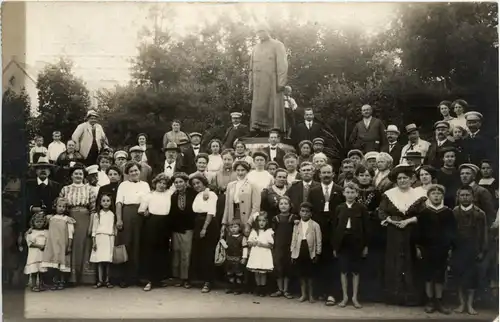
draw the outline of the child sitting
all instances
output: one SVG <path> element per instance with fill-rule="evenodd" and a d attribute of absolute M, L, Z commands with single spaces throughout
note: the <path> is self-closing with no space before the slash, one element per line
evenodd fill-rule
<path fill-rule="evenodd" d="M 353 289 L 352 300 L 353 306 L 358 309 L 362 307 L 358 300 L 359 278 L 359 272 L 362 264 L 361 260 L 367 256 L 368 250 L 367 244 L 368 238 L 369 216 L 367 208 L 356 201 L 358 194 L 358 186 L 353 183 L 346 183 L 343 194 L 345 198 L 345 202 L 336 207 L 334 218 L 336 219 L 333 225 L 333 247 L 334 257 L 339 258 L 341 274 L 341 281 L 343 296 L 343 300 L 339 303 L 339 307 L 346 307 L 348 300 L 348 282 L 347 275 L 352 273 L 352 285 Z"/>
<path fill-rule="evenodd" d="M 251 232 L 248 238 L 248 246 L 250 246 L 250 253 L 247 265 L 247 269 L 255 274 L 255 280 L 257 288 L 255 294 L 262 297 L 265 297 L 265 289 L 267 277 L 267 273 L 272 272 L 274 267 L 273 265 L 272 248 L 274 244 L 274 234 L 273 230 L 269 228 L 269 223 L 266 212 L 260 212 L 257 217 L 254 223 L 254 227 Z"/>
<path fill-rule="evenodd" d="M 226 253 L 225 270 L 229 285 L 228 289 L 226 290 L 226 294 L 232 293 L 235 295 L 241 294 L 242 290 L 241 291 L 244 273 L 244 268 L 247 261 L 248 255 L 247 238 L 242 233 L 242 225 L 240 219 L 234 219 L 229 226 L 229 233 L 225 239 L 227 246 Z"/>
<path fill-rule="evenodd" d="M 35 281 L 31 291 L 35 292 L 39 292 L 44 289 L 41 280 L 41 274 L 47 271 L 42 265 L 43 252 L 46 246 L 47 240 L 46 220 L 44 212 L 38 212 L 31 218 L 31 227 L 26 234 L 26 241 L 28 248 L 28 255 L 25 268 L 24 273 L 31 276 L 32 281 Z"/>
<path fill-rule="evenodd" d="M 55 206 L 56 214 L 47 216 L 49 224 L 48 237 L 48 241 L 43 254 L 43 260 L 42 265 L 45 269 L 49 268 L 56 271 L 54 278 L 51 288 L 53 290 L 60 290 L 64 289 L 64 273 L 71 273 L 71 262 L 70 253 L 71 253 L 74 228 L 76 221 L 72 218 L 68 216 L 68 200 L 60 197 L 56 199 Z"/>
<path fill-rule="evenodd" d="M 300 302 L 305 302 L 309 297 L 309 302 L 314 302 L 313 291 L 313 285 L 314 267 L 322 250 L 322 236 L 319 224 L 311 219 L 312 215 L 312 204 L 305 202 L 300 205 L 299 215 L 301 219 L 298 224 L 294 226 L 293 231 L 291 246 L 290 245 L 292 263 L 300 280 L 301 296 L 299 299 Z"/>

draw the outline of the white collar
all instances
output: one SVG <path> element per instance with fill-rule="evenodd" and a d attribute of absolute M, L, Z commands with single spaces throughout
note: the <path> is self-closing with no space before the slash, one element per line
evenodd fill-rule
<path fill-rule="evenodd" d="M 325 190 L 325 188 L 329 188 L 330 193 L 331 191 L 332 186 L 333 188 L 333 180 L 331 183 L 327 185 L 323 183 L 321 183 L 323 190 Z"/>
<path fill-rule="evenodd" d="M 493 183 L 495 179 L 496 178 L 484 178 L 480 179 L 478 184 L 480 185 L 484 184 L 485 185 L 489 185 Z"/>
<path fill-rule="evenodd" d="M 475 132 L 470 134 L 473 136 L 475 136 L 479 133 L 480 129 Z"/>
<path fill-rule="evenodd" d="M 460 208 L 464 211 L 468 211 L 472 209 L 474 205 L 472 204 L 470 205 L 466 207 L 465 207 L 462 205 L 460 205 Z"/>
<path fill-rule="evenodd" d="M 435 210 L 439 210 L 443 208 L 444 208 L 444 204 L 442 201 L 440 205 L 436 206 L 431 203 L 429 199 L 427 199 L 426 202 L 426 206 L 430 208 Z"/>
<path fill-rule="evenodd" d="M 242 123 L 238 123 L 240 124 L 233 124 L 233 127 L 236 128 Z"/>
<path fill-rule="evenodd" d="M 385 192 L 385 194 L 391 202 L 398 210 L 404 214 L 421 196 L 415 189 L 411 188 L 405 192 L 401 191 L 397 186 Z"/>
<path fill-rule="evenodd" d="M 168 160 L 165 160 L 165 164 L 167 165 L 174 166 L 176 162 L 175 160 L 171 163 L 168 162 Z"/>
<path fill-rule="evenodd" d="M 37 184 L 39 185 L 43 183 L 44 184 L 48 186 L 48 178 L 47 178 L 44 180 L 43 181 L 41 180 L 37 177 Z"/>
<path fill-rule="evenodd" d="M 313 181 L 312 180 L 308 182 L 304 181 L 302 181 L 303 183 L 303 185 L 310 186 L 311 185 Z"/>
<path fill-rule="evenodd" d="M 354 203 L 354 202 L 350 204 L 346 201 L 345 203 L 346 205 L 349 209 L 352 208 L 352 207 Z"/>
<path fill-rule="evenodd" d="M 436 137 L 436 142 L 440 145 L 447 141 L 447 138 L 446 138 L 443 140 L 438 140 Z"/>
<path fill-rule="evenodd" d="M 366 123 L 368 123 L 372 120 L 372 116 L 368 117 L 370 118 L 363 118 L 363 121 Z"/>
<path fill-rule="evenodd" d="M 200 149 L 200 145 L 193 145 L 193 147 L 192 145 L 193 149 Z"/>
<path fill-rule="evenodd" d="M 298 172 L 296 169 L 293 173 L 291 173 L 287 172 L 287 175 L 290 176 L 296 176 Z"/>

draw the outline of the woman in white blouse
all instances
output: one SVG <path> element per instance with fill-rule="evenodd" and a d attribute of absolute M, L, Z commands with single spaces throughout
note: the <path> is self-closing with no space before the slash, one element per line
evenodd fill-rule
<path fill-rule="evenodd" d="M 116 213 L 117 221 L 116 226 L 119 231 L 116 240 L 116 245 L 124 245 L 128 254 L 128 262 L 118 265 L 115 270 L 119 271 L 120 287 L 126 287 L 131 284 L 135 284 L 138 280 L 139 268 L 139 259 L 140 237 L 142 222 L 142 217 L 138 216 L 138 209 L 143 197 L 150 192 L 149 184 L 139 179 L 141 168 L 140 164 L 134 161 L 130 161 L 125 164 L 124 174 L 128 175 L 128 179 L 120 184 L 117 191 L 116 202 Z"/>
<path fill-rule="evenodd" d="M 192 270 L 196 277 L 204 282 L 202 290 L 202 294 L 210 292 L 215 270 L 214 261 L 215 248 L 218 240 L 217 226 L 213 219 L 216 213 L 218 196 L 212 191 L 208 192 L 208 199 L 204 199 L 205 192 L 208 185 L 207 179 L 202 174 L 196 174 L 190 178 L 189 183 L 192 188 L 194 188 L 197 193 L 192 206 L 195 217 L 195 225 L 193 233 L 191 260 Z"/>
<path fill-rule="evenodd" d="M 251 171 L 248 175 L 248 180 L 259 189 L 259 194 L 266 188 L 273 184 L 274 180 L 273 176 L 265 169 L 266 164 L 269 156 L 265 153 L 260 151 L 256 151 L 253 155 L 253 160 L 255 167 L 255 169 Z"/>
<path fill-rule="evenodd" d="M 215 174 L 219 172 L 222 168 L 223 164 L 221 153 L 221 148 L 222 144 L 220 140 L 218 139 L 212 139 L 209 143 L 208 147 L 210 152 L 209 159 L 207 167 L 207 171 Z"/>
<path fill-rule="evenodd" d="M 138 213 L 144 217 L 143 224 L 141 246 L 141 258 L 145 259 L 142 263 L 144 270 L 143 270 L 147 283 L 143 291 L 150 291 L 153 286 L 159 286 L 160 281 L 165 277 L 167 270 L 167 262 L 169 246 L 168 221 L 168 216 L 171 206 L 171 198 L 172 190 L 168 189 L 169 179 L 164 173 L 160 173 L 151 183 L 155 190 L 144 196 L 139 207 Z"/>

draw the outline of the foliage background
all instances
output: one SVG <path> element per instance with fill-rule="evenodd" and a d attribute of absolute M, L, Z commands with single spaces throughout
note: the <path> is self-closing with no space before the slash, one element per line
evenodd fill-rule
<path fill-rule="evenodd" d="M 343 155 L 348 147 L 345 141 L 359 117 L 359 106 L 369 102 L 386 124 L 393 123 L 402 128 L 409 122 L 416 122 L 428 136 L 434 122 L 440 118 L 436 107 L 440 100 L 463 98 L 475 109 L 485 114 L 484 129 L 496 137 L 498 130 L 498 9 L 496 3 L 407 3 L 399 5 L 394 19 L 387 24 L 387 29 L 376 34 L 369 34 L 361 27 L 339 28 L 321 24 L 300 22 L 301 10 L 291 6 L 288 12 L 276 12 L 270 25 L 273 36 L 285 44 L 289 57 L 289 82 L 294 90 L 294 96 L 300 108 L 314 107 L 318 120 L 326 126 L 330 153 Z M 247 22 L 253 19 L 242 9 L 234 17 L 222 16 L 193 33 L 177 38 L 163 22 L 176 14 L 167 4 L 153 7 L 150 13 L 154 26 L 143 29 L 137 56 L 131 63 L 132 81 L 128 85 L 100 91 L 97 97 L 102 123 L 113 146 L 120 147 L 133 144 L 138 133 L 147 132 L 155 146 L 160 146 L 163 134 L 170 129 L 170 120 L 181 119 L 185 130 L 205 132 L 205 140 L 222 135 L 229 124 L 229 111 L 244 111 L 244 122 L 248 121 L 251 103 L 247 85 L 249 52 L 256 41 L 253 29 Z M 38 79 L 40 115 L 34 118 L 27 116 L 27 138 L 36 132 L 44 135 L 46 142 L 50 140 L 53 128 L 61 129 L 65 138 L 69 137 L 90 105 L 89 94 L 81 80 L 73 76 L 70 62 L 63 60 L 46 68 Z M 28 104 L 22 95 L 4 95 L 4 104 Z"/>

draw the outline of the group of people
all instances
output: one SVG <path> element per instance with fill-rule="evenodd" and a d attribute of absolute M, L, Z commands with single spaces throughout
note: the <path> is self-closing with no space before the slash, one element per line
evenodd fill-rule
<path fill-rule="evenodd" d="M 63 289 L 67 285 L 94 284 L 96 288 L 142 284 L 145 292 L 165 285 L 168 278 L 174 278 L 176 286 L 191 288 L 194 282 L 202 281 L 202 293 L 209 293 L 217 280 L 225 280 L 228 293 L 252 292 L 258 296 L 294 298 L 297 292 L 301 301 L 320 299 L 327 305 L 362 307 L 360 299 L 403 305 L 425 305 L 425 312 L 451 313 L 442 301 L 444 286 L 450 277 L 457 290 L 459 305 L 456 311 L 477 314 L 474 308 L 475 292 L 485 280 L 492 289 L 497 289 L 498 251 L 498 183 L 494 175 L 496 157 L 485 144 L 492 141 L 480 132 L 482 114 L 468 109 L 465 100 L 438 104 L 444 119 L 434 123 L 435 136 L 431 143 L 422 139 L 415 123 L 405 126 L 408 143 L 398 141 L 400 130 L 394 125 L 386 126 L 372 115 L 372 106 L 361 107 L 363 118 L 356 126 L 351 138 L 352 149 L 343 160 L 335 160 L 323 152 L 325 141 L 312 109 L 305 109 L 304 121 L 291 128 L 291 143 L 298 153 L 286 151 L 280 141 L 281 131 L 270 130 L 268 147 L 250 153 L 242 139 L 249 129 L 241 123 L 241 113 L 231 113 L 232 124 L 222 140 L 212 139 L 205 147 L 201 146 L 202 133 L 182 133 L 179 120 L 172 122 L 172 130 L 163 137 L 163 156 L 150 146 L 147 134 L 139 133 L 136 145 L 125 151 L 110 148 L 95 111 L 89 111 L 86 122 L 80 125 L 64 148 L 59 131 L 54 131 L 52 143 L 46 149 L 38 136 L 29 157 L 36 177 L 27 181 L 24 202 L 27 222 L 20 225 L 27 248 L 25 273 L 31 275 L 32 291 Z M 449 116 L 453 107 L 457 118 Z M 301 291 L 294 289 L 297 281 Z"/>

